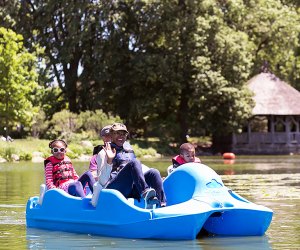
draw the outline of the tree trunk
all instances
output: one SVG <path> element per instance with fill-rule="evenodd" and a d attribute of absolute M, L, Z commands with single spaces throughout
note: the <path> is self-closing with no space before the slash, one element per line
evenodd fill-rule
<path fill-rule="evenodd" d="M 75 60 L 68 64 L 71 66 L 69 68 L 65 63 L 63 67 L 64 68 L 65 84 L 66 94 L 68 101 L 69 106 L 69 110 L 74 113 L 76 113 L 80 112 L 81 108 L 78 104 L 78 89 L 77 85 L 79 84 L 78 73 L 77 75 L 79 64 L 79 59 Z"/>
<path fill-rule="evenodd" d="M 9 110 L 9 94 L 7 90 L 6 92 L 6 102 L 5 106 L 6 104 L 5 113 L 5 128 L 4 126 L 5 134 L 6 139 L 7 137 L 9 132 L 8 131 L 9 125 L 9 121 L 8 116 L 9 112 L 8 108 Z"/>
<path fill-rule="evenodd" d="M 67 76 L 65 80 L 66 90 L 66 94 L 69 106 L 69 110 L 74 113 L 78 113 L 79 111 L 79 107 L 77 107 L 77 91 L 76 86 L 77 82 L 76 79 L 68 79 Z"/>
<path fill-rule="evenodd" d="M 212 145 L 211 150 L 212 148 L 212 153 L 215 154 L 221 153 L 222 154 L 226 152 L 232 152 L 232 135 L 212 135 Z"/>
<path fill-rule="evenodd" d="M 187 96 L 189 91 L 188 90 L 188 86 L 186 86 L 182 91 L 180 99 L 180 103 L 178 109 L 178 113 L 177 117 L 179 125 L 180 130 L 179 133 L 179 142 L 182 143 L 183 143 L 187 142 L 187 138 L 188 128 L 187 120 L 188 114 L 188 96 Z"/>

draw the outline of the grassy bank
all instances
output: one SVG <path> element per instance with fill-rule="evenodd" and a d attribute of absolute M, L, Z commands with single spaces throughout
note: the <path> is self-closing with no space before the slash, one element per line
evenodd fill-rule
<path fill-rule="evenodd" d="M 50 150 L 48 146 L 49 140 L 38 139 L 34 138 L 29 138 L 25 139 L 16 139 L 11 142 L 4 141 L 0 141 L 0 163 L 3 159 L 6 161 L 14 161 L 18 160 L 23 161 L 31 161 L 35 157 L 45 158 L 50 155 Z M 163 156 L 173 156 L 177 154 L 180 145 L 177 143 L 173 143 L 162 141 L 158 138 L 148 138 L 146 139 L 143 138 L 139 139 L 131 139 L 130 142 L 137 157 L 140 158 L 160 158 Z M 95 146 L 103 143 L 102 140 L 95 140 L 93 141 L 81 141 L 73 142 L 69 143 L 68 148 L 67 155 L 72 159 L 88 159 L 92 154 L 94 145 Z M 210 144 L 209 138 L 189 138 L 189 141 L 196 145 L 202 146 Z"/>
<path fill-rule="evenodd" d="M 0 158 L 4 159 L 7 161 L 14 161 L 18 160 L 23 161 L 32 161 L 33 157 L 37 156 L 45 158 L 50 155 L 50 150 L 48 145 L 50 140 L 45 140 L 30 138 L 26 139 L 17 139 L 11 142 L 0 141 Z M 74 142 L 69 144 L 67 154 L 71 159 L 86 159 L 91 156 L 93 151 L 93 147 L 103 143 L 99 140 L 97 141 L 82 141 L 74 143 Z M 135 152 L 137 157 L 159 157 L 158 153 L 153 147 L 149 147 L 145 148 L 140 147 L 138 143 L 133 143 L 132 146 Z"/>
<path fill-rule="evenodd" d="M 8 161 L 12 161 L 14 157 L 14 154 L 18 156 L 20 160 L 31 160 L 32 158 L 33 152 L 41 152 L 42 155 L 49 153 L 48 146 L 48 140 L 30 139 L 18 139 L 20 140 L 15 140 L 12 142 L 0 141 L 0 157 Z"/>

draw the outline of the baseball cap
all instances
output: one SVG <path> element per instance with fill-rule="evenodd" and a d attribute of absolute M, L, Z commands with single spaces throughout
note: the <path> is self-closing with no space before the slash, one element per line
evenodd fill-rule
<path fill-rule="evenodd" d="M 112 125 L 110 129 L 112 131 L 124 131 L 128 133 L 129 133 L 127 130 L 126 126 L 124 124 L 120 123 L 116 123 L 112 124 Z"/>
<path fill-rule="evenodd" d="M 110 134 L 111 125 L 108 125 L 106 126 L 101 129 L 100 136 L 103 137 L 101 136 L 106 136 Z"/>

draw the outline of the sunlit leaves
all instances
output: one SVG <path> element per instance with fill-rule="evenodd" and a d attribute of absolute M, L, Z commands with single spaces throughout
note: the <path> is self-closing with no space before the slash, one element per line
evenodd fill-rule
<path fill-rule="evenodd" d="M 9 128 L 16 124 L 29 125 L 33 115 L 35 113 L 35 109 L 32 104 L 33 96 L 30 95 L 37 86 L 37 81 L 36 60 L 35 56 L 26 50 L 23 45 L 23 37 L 10 30 L 4 28 L 0 28 L 0 101 L 0 126 L 5 126 Z"/>
<path fill-rule="evenodd" d="M 269 0 L 201 0 L 185 0 L 181 1 L 171 0 L 152 1 L 148 0 L 136 1 L 132 0 L 116 1 L 62 1 L 46 0 L 40 1 L 33 0 L 24 2 L 18 14 L 18 28 L 25 34 L 29 45 L 39 43 L 45 50 L 47 69 L 51 69 L 61 89 L 60 101 L 63 98 L 73 112 L 100 109 L 117 114 L 129 124 L 140 131 L 150 131 L 162 136 L 169 135 L 174 138 L 183 140 L 187 131 L 210 134 L 215 133 L 223 134 L 239 131 L 251 113 L 252 103 L 251 95 L 245 87 L 247 80 L 258 72 L 264 61 L 268 61 L 271 69 L 276 75 L 291 79 L 293 85 L 300 76 L 299 48 L 297 51 L 299 35 L 299 14 L 291 1 Z M 56 108 L 64 106 L 58 101 Z"/>

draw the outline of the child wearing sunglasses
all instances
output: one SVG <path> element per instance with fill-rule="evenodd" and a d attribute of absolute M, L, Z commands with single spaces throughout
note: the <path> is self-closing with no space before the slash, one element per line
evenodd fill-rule
<path fill-rule="evenodd" d="M 49 143 L 49 148 L 51 148 L 52 155 L 47 158 L 44 162 L 45 170 L 45 176 L 47 189 L 59 188 L 63 190 L 71 195 L 84 198 L 86 195 L 84 189 L 87 183 L 91 191 L 93 192 L 93 186 L 95 181 L 90 171 L 85 172 L 80 178 L 74 168 L 70 159 L 66 156 L 66 152 L 67 144 L 64 140 L 59 139 L 55 139 Z"/>

